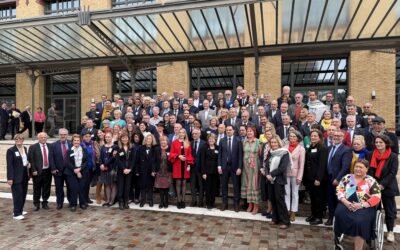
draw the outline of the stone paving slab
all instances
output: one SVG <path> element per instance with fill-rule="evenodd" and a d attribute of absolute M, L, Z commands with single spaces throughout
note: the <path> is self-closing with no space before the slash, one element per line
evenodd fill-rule
<path fill-rule="evenodd" d="M 333 249 L 333 236 L 331 228 L 299 225 L 293 225 L 287 230 L 281 230 L 275 226 L 268 225 L 266 221 L 209 216 L 202 214 L 187 214 L 134 209 L 120 211 L 116 208 L 104 208 L 97 206 L 91 206 L 86 210 L 79 209 L 74 214 L 66 208 L 56 211 L 54 203 L 50 203 L 50 210 L 32 211 L 32 203 L 28 201 L 25 208 L 28 213 L 25 220 L 19 221 L 14 221 L 11 216 L 12 206 L 12 199 L 0 198 L 0 211 L 2 220 L 0 220 L 0 249 L 122 249 Z M 395 234 L 396 242 L 392 244 L 385 242 L 384 249 L 400 249 L 400 234 Z M 346 238 L 345 245 L 347 249 L 353 249 L 350 240 Z M 185 209 L 190 212 L 191 208 Z"/>

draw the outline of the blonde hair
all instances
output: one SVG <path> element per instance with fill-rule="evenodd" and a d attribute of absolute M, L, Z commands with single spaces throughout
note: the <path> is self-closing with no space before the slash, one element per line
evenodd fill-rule
<path fill-rule="evenodd" d="M 190 141 L 189 143 L 188 136 L 186 130 L 187 129 L 182 128 L 179 130 L 179 134 L 181 131 L 184 131 L 185 135 L 184 143 L 184 147 L 187 148 L 190 146 Z"/>
<path fill-rule="evenodd" d="M 271 148 L 271 142 L 274 138 L 276 140 L 279 146 L 279 148 L 282 148 L 283 147 L 283 143 L 281 139 L 278 135 L 273 135 L 271 139 L 270 139 L 268 143 L 269 143 L 269 144 Z"/>
<path fill-rule="evenodd" d="M 157 143 L 155 139 L 154 135 L 149 132 L 145 132 L 144 134 L 144 138 L 142 144 L 142 145 L 146 145 L 146 143 L 147 137 L 151 137 L 152 139 L 152 146 L 158 145 L 157 144 Z"/>
<path fill-rule="evenodd" d="M 353 142 L 356 140 L 360 141 L 361 144 L 363 148 L 366 146 L 364 136 L 362 135 L 354 135 Z"/>

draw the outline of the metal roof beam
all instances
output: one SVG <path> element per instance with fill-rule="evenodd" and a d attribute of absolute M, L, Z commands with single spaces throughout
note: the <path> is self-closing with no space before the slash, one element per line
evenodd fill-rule
<path fill-rule="evenodd" d="M 127 54 L 109 37 L 91 21 L 90 11 L 83 10 L 85 11 L 82 11 L 78 12 L 79 20 L 79 25 L 82 26 L 88 26 L 93 33 L 99 38 L 114 55 L 118 57 L 118 58 L 130 72 L 134 71 L 133 65 Z"/>

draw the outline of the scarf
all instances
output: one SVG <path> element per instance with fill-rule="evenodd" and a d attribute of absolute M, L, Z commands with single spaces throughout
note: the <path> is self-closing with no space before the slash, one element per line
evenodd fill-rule
<path fill-rule="evenodd" d="M 75 167 L 77 168 L 81 167 L 82 163 L 83 156 L 82 147 L 79 146 L 78 148 L 74 147 L 72 149 L 73 153 L 74 151 L 75 157 L 74 155 Z"/>
<path fill-rule="evenodd" d="M 293 153 L 293 152 L 298 145 L 300 143 L 295 142 L 297 143 L 289 143 L 288 148 L 289 152 L 292 153 Z"/>
<path fill-rule="evenodd" d="M 327 119 L 322 119 L 321 122 L 321 126 L 326 130 L 331 126 L 332 120 L 333 119 L 325 120 Z"/>
<path fill-rule="evenodd" d="M 376 169 L 375 176 L 378 178 L 380 178 L 381 172 L 384 166 L 386 160 L 390 157 L 391 153 L 392 152 L 390 146 L 385 152 L 383 155 L 380 155 L 378 149 L 374 149 L 370 163 L 370 167 L 374 168 Z M 379 160 L 379 164 L 377 164 L 377 160 Z"/>
<path fill-rule="evenodd" d="M 287 154 L 290 154 L 286 148 L 279 148 L 275 150 L 270 149 L 269 153 L 271 156 L 269 160 L 269 173 L 270 173 L 278 168 L 282 157 Z M 292 158 L 291 156 L 289 157 L 290 161 L 289 166 L 288 164 L 287 169 L 291 169 L 292 163 Z M 275 177 L 273 177 L 273 180 L 275 180 Z M 274 181 L 270 182 L 273 183 L 273 182 Z"/>
<path fill-rule="evenodd" d="M 362 149 L 358 151 L 354 150 L 354 153 L 358 155 L 358 159 L 365 159 L 366 154 L 370 152 L 365 148 Z"/>

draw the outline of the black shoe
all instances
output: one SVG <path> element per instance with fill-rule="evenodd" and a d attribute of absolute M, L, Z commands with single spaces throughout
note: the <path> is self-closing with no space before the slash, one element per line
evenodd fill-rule
<path fill-rule="evenodd" d="M 42 208 L 46 210 L 50 209 L 49 208 L 47 204 L 48 203 L 44 203 L 43 205 L 42 203 Z"/>
<path fill-rule="evenodd" d="M 192 201 L 190 206 L 192 207 L 196 207 L 197 205 L 197 201 Z"/>
<path fill-rule="evenodd" d="M 72 206 L 71 208 L 70 206 L 70 211 L 73 212 L 77 211 L 76 210 L 76 206 Z"/>
<path fill-rule="evenodd" d="M 153 207 L 154 203 L 153 205 L 153 201 L 150 201 L 149 204 L 150 207 Z"/>
<path fill-rule="evenodd" d="M 220 209 L 222 211 L 224 211 L 228 209 L 228 204 L 224 203 L 224 205 L 223 203 Z"/>
<path fill-rule="evenodd" d="M 144 204 L 144 202 L 140 202 L 140 207 L 144 207 L 145 202 Z"/>
<path fill-rule="evenodd" d="M 127 202 L 126 204 L 125 202 L 124 207 L 125 209 L 129 209 L 130 208 Z"/>
<path fill-rule="evenodd" d="M 93 201 L 90 199 L 88 199 L 87 203 L 89 204 L 93 204 Z"/>
<path fill-rule="evenodd" d="M 328 220 L 323 224 L 327 226 L 332 226 L 333 224 L 333 217 L 329 217 Z"/>
<path fill-rule="evenodd" d="M 104 207 L 109 207 L 111 205 L 109 203 L 105 203 L 101 205 Z"/>
<path fill-rule="evenodd" d="M 318 225 L 323 223 L 322 219 L 318 218 L 315 218 L 308 223 L 311 225 Z"/>
<path fill-rule="evenodd" d="M 121 202 L 119 202 L 119 209 L 122 210 L 124 209 L 124 204 Z"/>
<path fill-rule="evenodd" d="M 186 207 L 185 202 L 182 202 L 181 204 L 181 208 L 184 209 Z"/>
<path fill-rule="evenodd" d="M 182 208 L 182 206 L 181 202 L 177 202 L 177 208 L 180 209 Z"/>
<path fill-rule="evenodd" d="M 159 204 L 159 209 L 163 208 L 164 207 L 162 203 Z"/>
<path fill-rule="evenodd" d="M 40 210 L 40 206 L 38 205 L 34 206 L 33 212 L 34 211 L 39 211 Z"/>
<path fill-rule="evenodd" d="M 57 204 L 57 208 L 55 209 L 59 210 L 63 208 L 63 204 Z"/>
<path fill-rule="evenodd" d="M 235 212 L 239 212 L 239 204 L 235 204 L 234 206 L 234 210 Z"/>
<path fill-rule="evenodd" d="M 310 222 L 315 219 L 314 218 L 314 217 L 315 216 L 311 215 L 305 219 L 306 222 Z"/>
<path fill-rule="evenodd" d="M 87 205 L 85 204 L 81 205 L 80 204 L 80 208 L 83 210 L 86 210 L 87 209 Z"/>
<path fill-rule="evenodd" d="M 200 208 L 203 208 L 204 207 L 204 203 L 202 202 L 200 202 L 199 205 Z"/>
<path fill-rule="evenodd" d="M 266 216 L 267 219 L 272 219 L 272 213 L 268 213 Z"/>

